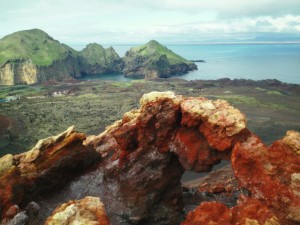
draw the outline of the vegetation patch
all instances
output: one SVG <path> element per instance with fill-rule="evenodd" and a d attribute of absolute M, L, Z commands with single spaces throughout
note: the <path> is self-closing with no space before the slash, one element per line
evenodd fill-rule
<path fill-rule="evenodd" d="M 157 54 L 161 56 L 164 55 L 166 56 L 170 64 L 170 65 L 174 65 L 180 63 L 192 64 L 193 63 L 189 61 L 178 55 L 166 47 L 160 44 L 156 41 L 155 40 L 151 40 L 151 41 L 144 45 L 137 47 L 132 48 L 130 51 L 137 53 L 140 55 L 147 57 L 154 55 L 152 54 Z"/>
<path fill-rule="evenodd" d="M 264 89 L 259 87 L 255 87 L 254 89 L 260 91 L 266 91 L 268 89 Z"/>
<path fill-rule="evenodd" d="M 270 91 L 272 90 L 265 92 L 270 95 L 284 96 L 284 94 L 279 91 L 274 90 Z"/>
<path fill-rule="evenodd" d="M 132 87 L 133 83 L 129 81 L 130 82 L 113 82 L 112 85 L 116 87 L 125 88 L 127 88 Z"/>
<path fill-rule="evenodd" d="M 46 66 L 50 65 L 55 61 L 63 60 L 69 54 L 77 54 L 76 51 L 65 45 L 55 40 L 42 30 L 36 29 L 31 30 L 23 31 L 16 32 L 5 37 L 0 40 L 0 66 L 5 64 L 8 60 L 29 60 L 34 64 L 40 66 Z"/>

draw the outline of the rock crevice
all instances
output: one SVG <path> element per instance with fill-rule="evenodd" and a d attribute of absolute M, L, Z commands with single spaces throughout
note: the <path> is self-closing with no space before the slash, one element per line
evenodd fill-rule
<path fill-rule="evenodd" d="M 217 224 L 221 221 L 227 221 L 221 224 L 281 224 L 294 225 L 299 223 L 299 210 L 300 206 L 299 185 L 300 158 L 298 152 L 299 132 L 289 132 L 285 138 L 267 148 L 258 137 L 247 129 L 245 116 L 226 102 L 220 100 L 212 101 L 202 97 L 192 98 L 177 96 L 172 92 L 152 92 L 143 96 L 140 102 L 140 108 L 124 114 L 123 118 L 107 128 L 104 132 L 96 136 L 87 136 L 76 132 L 71 128 L 59 135 L 39 142 L 36 147 L 29 152 L 14 156 L 10 155 L 1 158 L 0 180 L 2 185 L 0 189 L 1 194 L 0 202 L 2 218 L 7 221 L 7 212 L 15 205 L 23 205 L 33 200 L 42 206 L 37 220 L 42 224 L 60 202 L 82 199 L 88 196 L 100 197 L 104 205 L 111 224 L 118 225 L 141 224 L 145 225 L 158 224 L 180 224 L 184 217 L 183 210 L 184 204 L 180 179 L 185 169 L 200 172 L 208 171 L 223 159 L 231 159 L 235 177 L 242 191 L 237 204 L 233 209 L 221 203 L 203 203 L 188 214 L 186 220 L 181 224 Z M 226 183 L 224 187 L 217 187 L 213 190 L 229 191 L 233 189 Z M 48 197 L 42 194 L 43 190 L 52 190 Z M 61 182 L 67 177 L 68 182 Z M 23 188 L 15 189 L 16 185 Z M 201 191 L 206 191 L 203 185 Z M 248 197 L 243 194 L 248 192 Z"/>

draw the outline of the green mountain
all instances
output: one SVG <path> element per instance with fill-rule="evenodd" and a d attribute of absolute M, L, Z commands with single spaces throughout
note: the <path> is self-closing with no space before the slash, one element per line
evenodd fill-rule
<path fill-rule="evenodd" d="M 55 40 L 42 30 L 36 29 L 20 31 L 0 39 L 0 85 L 29 84 L 38 83 L 50 80 L 61 80 L 68 79 L 72 77 L 76 78 L 82 76 L 82 74 L 94 74 L 116 72 L 121 72 L 123 68 L 123 61 L 112 48 L 104 49 L 101 45 L 95 44 L 90 44 L 83 50 L 79 52 L 60 42 Z"/>
<path fill-rule="evenodd" d="M 92 43 L 92 44 L 87 45 L 79 54 L 81 58 L 82 71 L 86 74 L 105 73 L 121 72 L 123 68 L 123 62 L 122 60 L 115 51 L 112 47 L 105 49 L 100 45 L 96 43 Z"/>
<path fill-rule="evenodd" d="M 54 39 L 42 30 L 36 29 L 31 30 L 19 31 L 0 39 L 0 85 L 31 84 L 43 82 L 50 80 L 56 80 L 61 81 L 67 79 L 80 77 L 86 74 L 96 74 L 119 73 L 123 72 L 124 76 L 131 77 L 147 78 L 168 77 L 175 75 L 187 73 L 189 71 L 197 69 L 196 65 L 180 56 L 153 40 L 142 46 L 131 48 L 122 60 L 112 47 L 105 49 L 100 45 L 95 43 L 87 45 L 82 51 L 77 51 L 64 44 Z"/>
<path fill-rule="evenodd" d="M 8 61 L 14 59 L 25 59 L 30 60 L 34 65 L 41 66 L 49 66 L 55 61 L 63 60 L 70 54 L 76 55 L 76 51 L 72 49 L 66 45 L 62 44 L 56 40 L 55 40 L 42 30 L 36 29 L 21 31 L 8 35 L 0 40 L 0 66 L 2 66 Z"/>
<path fill-rule="evenodd" d="M 158 42 L 154 40 L 152 40 L 147 43 L 141 46 L 135 47 L 130 50 L 131 51 L 139 54 L 145 56 L 152 56 L 157 54 L 160 55 L 166 55 L 167 58 L 171 66 L 179 63 L 193 64 L 193 63 L 185 59 L 172 51 L 166 47 L 162 45 Z"/>
<path fill-rule="evenodd" d="M 123 71 L 125 76 L 130 77 L 152 78 L 163 77 L 169 77 L 172 75 L 178 75 L 186 73 L 193 70 L 197 69 L 197 66 L 192 62 L 185 59 L 154 40 L 152 40 L 144 45 L 132 48 L 128 51 L 123 59 L 124 63 L 124 69 Z"/>

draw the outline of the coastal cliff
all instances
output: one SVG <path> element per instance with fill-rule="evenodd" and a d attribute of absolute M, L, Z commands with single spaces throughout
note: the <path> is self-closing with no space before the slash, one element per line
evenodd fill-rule
<path fill-rule="evenodd" d="M 84 74 L 95 74 L 121 72 L 123 68 L 123 61 L 112 48 L 104 49 L 101 45 L 95 44 L 89 44 L 86 48 L 79 52 L 55 40 L 42 30 L 36 29 L 21 31 L 8 35 L 0 40 L 0 85 L 31 84 L 44 82 L 48 80 L 53 80 L 62 81 L 71 77 L 76 78 L 80 77 Z"/>
<path fill-rule="evenodd" d="M 8 85 L 21 84 L 25 83 L 26 84 L 30 84 L 37 83 L 38 81 L 38 77 L 37 75 L 38 71 L 36 65 L 32 64 L 33 63 L 27 60 L 10 60 L 0 67 L 0 85 Z"/>
<path fill-rule="evenodd" d="M 79 52 L 80 60 L 80 69 L 82 74 L 99 74 L 114 73 L 118 72 L 121 73 L 123 68 L 123 62 L 122 60 L 112 47 L 105 49 L 100 45 L 95 43 L 86 46 L 83 50 Z"/>
<path fill-rule="evenodd" d="M 169 77 L 173 75 L 181 75 L 193 70 L 197 70 L 197 66 L 192 62 L 187 60 L 176 54 L 167 48 L 158 43 L 157 41 L 152 40 L 146 44 L 141 46 L 135 47 L 127 51 L 125 57 L 123 58 L 124 62 L 124 68 L 123 72 L 125 77 L 131 77 L 151 79 L 156 78 L 165 78 Z"/>
<path fill-rule="evenodd" d="M 153 40 L 144 45 L 130 49 L 122 59 L 112 47 L 106 49 L 102 46 L 96 43 L 89 44 L 81 51 L 77 51 L 55 40 L 42 30 L 36 29 L 22 31 L 16 32 L 5 37 L 0 40 L 0 85 L 31 84 L 44 82 L 50 80 L 62 81 L 71 78 L 78 78 L 85 75 L 116 73 L 123 73 L 125 77 L 153 79 L 156 78 L 167 78 L 173 75 L 181 75 L 193 70 L 197 70 L 196 64 L 183 58 L 157 42 Z"/>
<path fill-rule="evenodd" d="M 20 31 L 7 36 L 0 40 L 0 85 L 29 84 L 42 82 L 50 79 L 63 80 L 70 77 L 79 77 L 80 73 L 78 63 L 77 55 L 76 51 L 65 45 L 60 43 L 41 30 L 37 29 Z"/>
<path fill-rule="evenodd" d="M 126 112 L 121 120 L 117 121 L 99 135 L 91 136 L 76 132 L 73 127 L 58 135 L 39 141 L 32 150 L 18 155 L 8 154 L 0 159 L 0 205 L 2 222 L 16 221 L 21 218 L 31 224 L 54 224 L 58 220 L 70 224 L 68 219 L 77 218 L 81 221 L 89 221 L 107 224 L 107 215 L 111 225 L 127 225 L 131 224 L 150 225 L 154 224 L 167 225 L 221 224 L 257 224 L 261 225 L 274 224 L 297 225 L 300 221 L 299 213 L 300 201 L 299 193 L 300 133 L 290 130 L 284 138 L 267 147 L 257 136 L 247 129 L 245 115 L 224 100 L 209 100 L 203 97 L 189 97 L 177 96 L 172 92 L 152 92 L 143 96 L 140 101 L 140 108 Z M 198 207 L 182 213 L 188 197 L 184 196 L 180 180 L 185 169 L 200 172 L 208 171 L 223 159 L 231 159 L 234 177 L 219 181 L 220 185 L 214 192 L 224 192 L 229 196 L 237 195 L 239 199 L 229 206 L 221 202 L 197 200 Z M 30 204 L 40 205 L 34 219 L 31 215 Z M 206 184 L 202 188 L 203 193 L 208 193 L 210 188 Z M 235 179 L 237 192 L 231 192 L 234 188 L 230 185 Z M 68 203 L 59 206 L 63 201 Z M 191 193 L 197 191 L 190 188 Z M 195 200 L 192 196 L 189 200 Z"/>

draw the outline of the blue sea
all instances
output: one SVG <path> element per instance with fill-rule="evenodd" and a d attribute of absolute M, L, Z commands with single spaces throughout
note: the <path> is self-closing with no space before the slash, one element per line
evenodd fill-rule
<path fill-rule="evenodd" d="M 193 71 L 179 77 L 188 80 L 194 80 L 201 79 L 205 80 L 212 79 L 228 78 L 233 79 L 251 79 L 255 80 L 270 79 L 276 79 L 283 82 L 300 84 L 300 44 L 273 44 L 212 44 L 190 45 L 168 45 L 166 46 L 174 52 L 189 60 L 205 60 L 205 63 L 196 63 L 198 67 L 198 71 Z M 130 80 L 123 77 L 121 74 L 117 75 L 104 75 L 93 77 L 95 79 Z M 124 56 L 126 51 L 130 49 L 133 46 L 113 46 L 116 51 L 120 56 Z"/>

